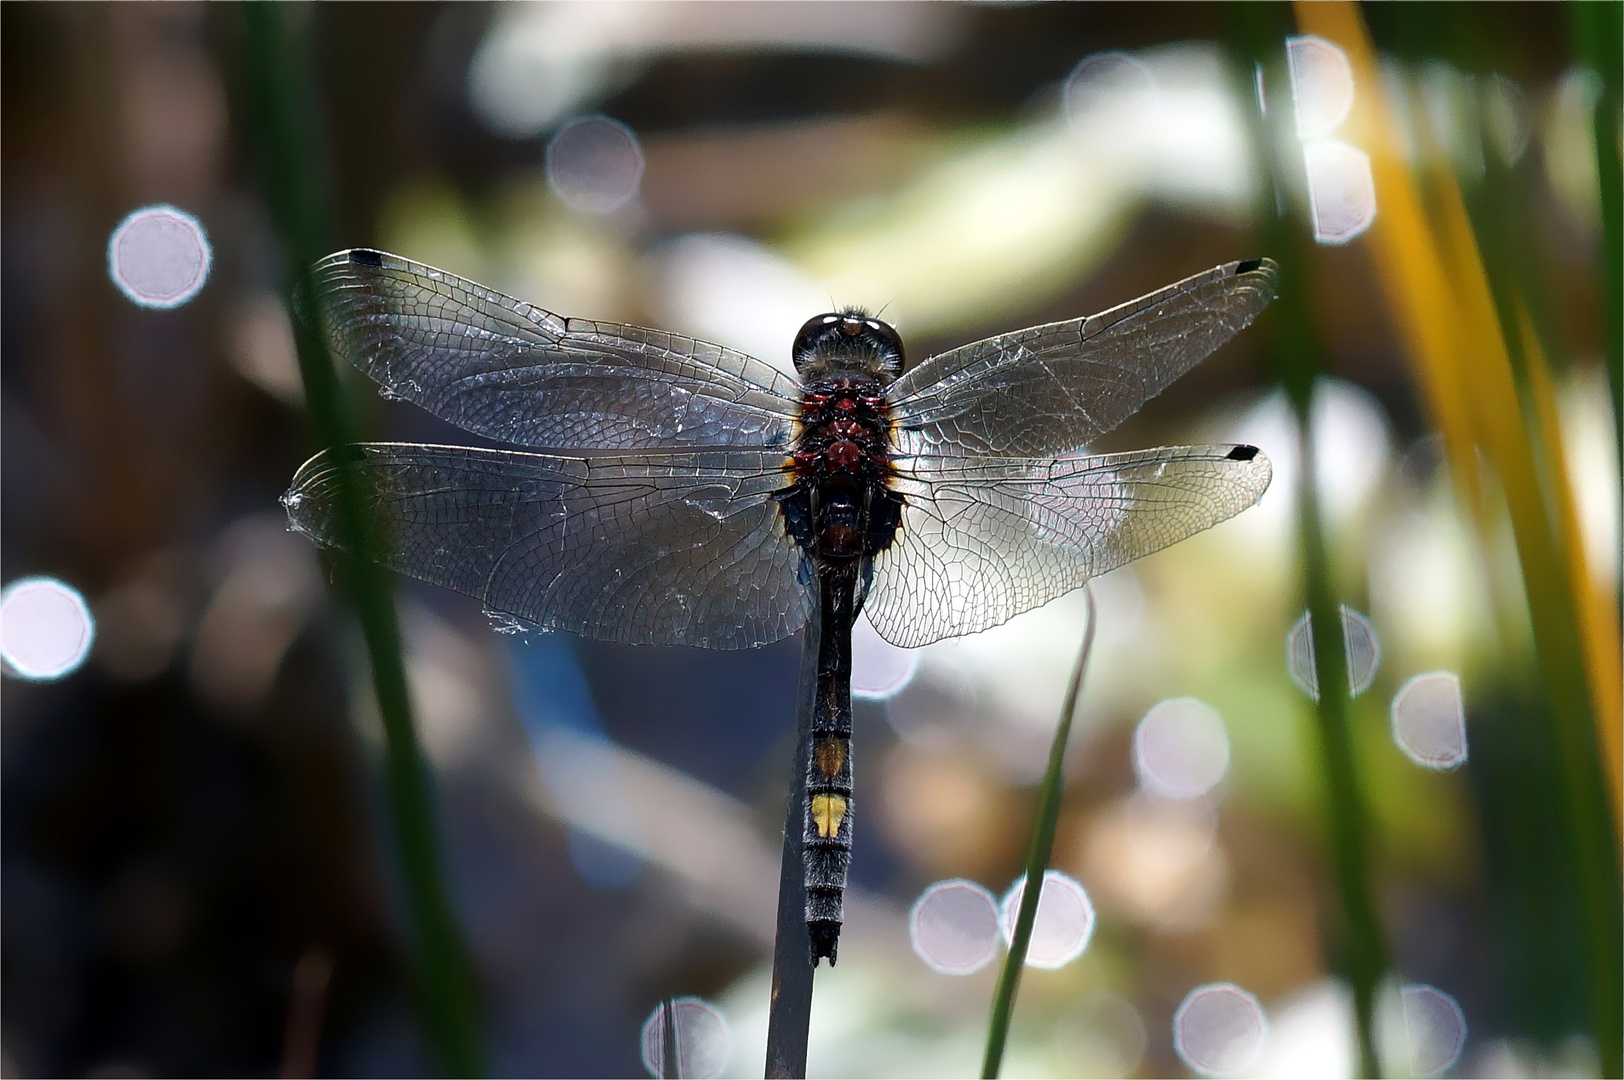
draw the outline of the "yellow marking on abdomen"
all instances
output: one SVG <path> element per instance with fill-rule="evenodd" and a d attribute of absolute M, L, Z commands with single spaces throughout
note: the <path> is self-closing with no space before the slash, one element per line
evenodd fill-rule
<path fill-rule="evenodd" d="M 830 838 L 836 836 L 848 806 L 847 800 L 837 795 L 825 795 L 821 794 L 812 796 L 810 807 L 811 813 L 821 838 Z"/>

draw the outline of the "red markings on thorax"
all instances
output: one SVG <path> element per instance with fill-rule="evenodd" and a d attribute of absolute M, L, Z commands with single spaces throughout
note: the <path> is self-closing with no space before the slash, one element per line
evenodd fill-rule
<path fill-rule="evenodd" d="M 873 379 L 845 376 L 817 382 L 802 397 L 801 435 L 792 458 L 798 479 L 854 485 L 884 480 L 888 467 L 889 408 Z"/>

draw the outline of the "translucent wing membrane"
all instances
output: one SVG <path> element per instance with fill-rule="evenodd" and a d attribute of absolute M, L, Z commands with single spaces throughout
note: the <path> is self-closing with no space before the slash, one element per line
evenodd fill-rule
<path fill-rule="evenodd" d="M 330 256 L 315 267 L 315 293 L 332 347 L 397 396 L 470 431 L 554 454 L 399 444 L 349 446 L 362 499 L 387 524 L 383 562 L 406 574 L 475 596 L 493 612 L 526 623 L 616 642 L 742 648 L 787 637 L 805 624 L 810 596 L 801 551 L 787 535 L 774 494 L 790 485 L 786 456 L 800 406 L 795 380 L 744 354 L 661 331 L 567 319 L 425 265 L 359 248 Z M 1265 259 L 1224 265 L 1098 315 L 996 337 L 932 357 L 889 387 L 899 489 L 906 501 L 897 537 L 877 558 L 866 608 L 875 627 L 895 645 L 912 646 L 986 629 L 1077 587 L 1090 578 L 1221 522 L 1256 502 L 1271 479 L 1269 461 L 1252 447 L 1186 447 L 1097 457 L 1079 451 L 1248 324 L 1275 294 L 1276 267 Z M 302 466 L 285 501 L 293 526 L 327 545 L 337 542 L 335 458 L 323 453 Z"/>
<path fill-rule="evenodd" d="M 611 642 L 737 649 L 779 640 L 800 630 L 821 598 L 826 636 L 819 651 L 815 745 L 804 751 L 804 879 L 811 960 L 834 959 L 851 845 L 850 599 L 860 571 L 873 570 L 865 606 L 874 628 L 891 643 L 909 648 L 986 629 L 1054 599 L 1102 573 L 1182 540 L 1255 504 L 1270 482 L 1270 462 L 1252 446 L 1177 447 L 1095 457 L 1080 451 L 1249 323 L 1274 295 L 1276 267 L 1262 259 L 1217 268 L 1102 314 L 996 337 L 933 357 L 887 388 L 893 446 L 886 448 L 876 386 L 843 343 L 816 357 L 803 429 L 798 383 L 747 355 L 655 330 L 567 319 L 433 268 L 368 249 L 332 254 L 314 268 L 315 299 L 332 347 L 396 396 L 476 434 L 551 453 L 410 444 L 355 444 L 319 454 L 299 468 L 283 501 L 293 527 L 330 546 L 348 539 L 354 513 L 376 526 L 378 560 L 399 572 L 476 597 L 496 617 Z M 887 516 L 857 529 L 846 515 L 854 506 L 892 507 L 866 468 L 888 454 L 902 505 L 894 537 Z M 788 520 L 779 498 L 794 485 Z M 861 552 L 879 550 L 870 568 L 860 565 Z M 813 555 L 787 535 L 787 519 Z"/>
<path fill-rule="evenodd" d="M 901 527 L 891 547 L 879 555 L 865 610 L 877 631 L 895 646 L 912 647 L 987 629 L 1079 587 L 1090 578 L 1168 546 L 1231 517 L 1257 502 L 1269 484 L 1272 469 L 1266 457 L 1251 446 L 1170 447 L 1104 456 L 1068 455 L 1055 460 L 925 457 L 897 462 L 906 501 Z"/>
<path fill-rule="evenodd" d="M 1116 425 L 1251 322 L 1275 295 L 1277 268 L 1271 261 L 1255 259 L 1223 265 L 1095 316 L 1040 326 L 980 341 L 934 356 L 901 377 L 890 390 L 899 448 L 904 455 L 928 453 L 1040 458 L 1076 450 Z"/>
<path fill-rule="evenodd" d="M 466 430 L 519 445 L 576 451 L 627 451 L 705 446 L 778 447 L 787 446 L 798 390 L 794 380 L 746 354 L 658 330 L 565 318 L 442 271 L 383 252 L 355 248 L 326 257 L 312 271 L 320 311 L 332 348 L 380 384 L 389 396 L 409 401 Z"/>
<path fill-rule="evenodd" d="M 369 444 L 340 451 L 360 456 L 354 468 L 363 503 L 382 516 L 386 530 L 383 563 L 403 573 L 477 597 L 489 611 L 546 629 L 564 630 L 605 641 L 736 649 L 778 640 L 799 630 L 807 616 L 808 591 L 797 580 L 801 554 L 784 534 L 772 492 L 786 485 L 782 453 L 728 449 L 638 456 L 557 457 L 515 452 L 410 444 Z M 301 466 L 284 501 L 294 528 L 325 544 L 337 544 L 337 466 L 326 451 Z"/>

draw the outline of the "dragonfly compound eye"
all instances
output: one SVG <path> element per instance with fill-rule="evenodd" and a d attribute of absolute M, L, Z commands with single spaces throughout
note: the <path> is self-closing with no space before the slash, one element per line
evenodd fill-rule
<path fill-rule="evenodd" d="M 828 349 L 830 344 L 840 338 L 843 316 L 837 313 L 826 313 L 807 320 L 796 334 L 792 347 L 792 358 L 797 370 L 802 370 L 811 359 Z"/>
<path fill-rule="evenodd" d="M 817 315 L 805 323 L 795 337 L 792 356 L 797 370 L 805 374 L 809 365 L 818 360 L 852 363 L 894 377 L 902 371 L 904 354 L 901 338 L 893 327 L 857 309 Z"/>
<path fill-rule="evenodd" d="M 900 374 L 904 366 L 905 354 L 903 342 L 898 332 L 889 324 L 877 319 L 870 318 L 864 320 L 866 333 L 876 342 L 878 352 L 888 369 L 894 374 Z"/>

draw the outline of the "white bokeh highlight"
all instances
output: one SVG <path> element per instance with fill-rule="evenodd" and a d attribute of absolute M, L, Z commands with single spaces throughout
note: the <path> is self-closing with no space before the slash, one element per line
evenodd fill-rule
<path fill-rule="evenodd" d="M 1151 794 L 1173 799 L 1195 799 L 1207 794 L 1225 777 L 1230 759 L 1230 747 L 1222 717 L 1215 709 L 1195 698 L 1183 697 L 1160 702 L 1147 712 L 1136 728 L 1133 745 L 1133 762 L 1141 787 Z"/>
<path fill-rule="evenodd" d="M 1418 146 L 1423 149 L 1432 146 L 1444 153 L 1455 168 L 1467 176 L 1481 177 L 1484 170 L 1481 109 L 1483 105 L 1477 78 L 1440 59 L 1433 59 L 1419 64 L 1411 79 L 1418 97 L 1427 126 L 1417 128 Z"/>
<path fill-rule="evenodd" d="M 212 251 L 205 231 L 196 217 L 171 205 L 161 204 L 138 208 L 123 219 L 110 235 L 107 252 L 109 278 L 125 297 L 140 307 L 163 310 L 177 308 L 194 298 L 206 283 L 212 263 Z"/>
<path fill-rule="evenodd" d="M 1065 82 L 1062 92 L 1065 116 L 1074 127 L 1085 125 L 1096 117 L 1128 110 L 1151 110 L 1156 106 L 1157 85 L 1154 73 L 1148 65 L 1130 54 L 1115 51 L 1093 54 L 1080 61 Z"/>
<path fill-rule="evenodd" d="M 709 1078 L 719 1076 L 727 1066 L 731 1051 L 731 1038 L 726 1020 L 716 1007 L 698 997 L 678 997 L 671 1002 L 671 1024 L 667 1023 L 666 1011 L 663 1002 L 655 1007 L 643 1025 L 641 1033 L 641 1053 L 644 1066 L 652 1077 L 666 1076 L 664 1067 L 668 1027 L 675 1027 L 677 1076 L 688 1078 Z"/>
<path fill-rule="evenodd" d="M 1232 1076 L 1246 1071 L 1259 1059 L 1267 1039 L 1268 1027 L 1262 1007 L 1255 996 L 1234 984 L 1219 983 L 1199 986 L 1187 995 L 1175 1013 L 1172 1026 L 1175 1051 L 1188 1067 L 1200 1074 L 1210 1076 Z"/>
<path fill-rule="evenodd" d="M 94 620 L 81 594 L 67 584 L 50 577 L 29 577 L 15 580 L 0 591 L 0 657 L 5 675 L 32 681 L 49 681 L 63 678 L 81 666 L 90 650 L 95 636 Z"/>
<path fill-rule="evenodd" d="M 1306 145 L 1303 150 L 1312 223 L 1316 241 L 1323 245 L 1340 245 L 1355 239 L 1370 227 L 1377 214 L 1376 192 L 1370 159 L 1362 150 L 1340 141 L 1324 140 Z"/>
<path fill-rule="evenodd" d="M 1350 63 L 1345 52 L 1335 44 L 1315 35 L 1288 38 L 1286 44 L 1288 67 L 1294 101 L 1297 132 L 1304 139 L 1319 139 L 1328 136 L 1347 118 L 1354 100 L 1354 82 Z"/>
<path fill-rule="evenodd" d="M 1483 83 L 1483 124 L 1492 146 L 1509 166 L 1521 159 L 1528 147 L 1533 129 L 1532 110 L 1526 91 L 1517 82 L 1496 73 Z"/>
<path fill-rule="evenodd" d="M 1365 615 L 1345 605 L 1339 607 L 1342 623 L 1344 651 L 1350 695 L 1356 697 L 1371 686 L 1379 669 L 1381 657 L 1380 643 L 1373 625 Z M 1320 696 L 1314 650 L 1311 615 L 1306 611 L 1287 633 L 1286 646 L 1288 672 L 1294 683 L 1317 702 Z"/>
<path fill-rule="evenodd" d="M 1059 871 L 1046 870 L 1025 962 L 1029 966 L 1045 969 L 1057 969 L 1080 957 L 1090 941 L 1095 923 L 1095 912 L 1092 902 L 1081 884 Z M 1023 877 L 1007 891 L 1000 904 L 1000 929 L 1006 944 L 1012 942 L 1026 883 Z"/>
<path fill-rule="evenodd" d="M 1345 52 L 1335 44 L 1315 35 L 1288 38 L 1286 48 L 1296 125 L 1302 148 L 1311 221 L 1316 241 L 1323 245 L 1342 245 L 1356 238 L 1369 228 L 1376 216 L 1377 200 L 1370 158 L 1361 149 L 1329 137 L 1348 118 L 1356 92 L 1350 63 Z"/>
<path fill-rule="evenodd" d="M 708 341 L 738 349 L 772 364 L 787 375 L 795 373 L 789 352 L 796 333 L 809 314 L 828 309 L 829 291 L 774 249 L 749 237 L 727 233 L 693 233 L 678 237 L 663 247 L 655 257 L 654 276 L 660 323 Z"/>
<path fill-rule="evenodd" d="M 498 6 L 468 65 L 467 94 L 473 114 L 495 133 L 514 140 L 535 137 L 566 115 L 629 84 L 645 66 L 667 56 L 697 53 L 770 55 L 784 51 L 866 56 L 913 65 L 943 59 L 955 49 L 966 16 L 949 5 L 782 4 L 709 6 L 630 0 L 616 3 L 513 4 Z"/>
<path fill-rule="evenodd" d="M 1406 682 L 1394 696 L 1390 709 L 1392 737 L 1395 743 L 1411 761 L 1426 768 L 1442 771 L 1456 768 L 1467 760 L 1468 754 L 1463 697 L 1459 677 L 1448 670 L 1419 674 Z"/>
<path fill-rule="evenodd" d="M 1247 1070 L 1249 1074 L 1268 1080 L 1339 1080 L 1358 1076 L 1356 1028 L 1352 991 L 1341 980 L 1322 978 L 1298 988 L 1270 1005 L 1267 1041 L 1261 1058 Z"/>
<path fill-rule="evenodd" d="M 997 902 L 989 890 L 974 882 L 961 879 L 952 879 L 935 883 L 923 891 L 910 910 L 909 921 L 910 943 L 919 959 L 937 973 L 960 976 L 972 974 L 986 966 L 997 954 L 1000 942 L 1000 914 Z"/>
<path fill-rule="evenodd" d="M 553 194 L 570 209 L 583 214 L 605 215 L 625 207 L 638 195 L 645 164 L 642 148 L 634 132 L 624 124 L 605 116 L 589 116 L 570 122 L 554 135 L 546 148 L 546 177 Z"/>
<path fill-rule="evenodd" d="M 1415 1076 L 1427 1077 L 1435 1076 L 1449 1069 L 1459 1058 L 1467 1038 L 1467 1026 L 1464 1012 L 1452 996 L 1430 985 L 1415 984 L 1403 987 L 1401 993 L 1410 1066 Z"/>
<path fill-rule="evenodd" d="M 852 629 L 852 654 L 851 693 L 854 699 L 880 701 L 887 700 L 899 693 L 912 681 L 919 668 L 919 650 L 899 648 L 884 640 L 865 616 L 859 616 Z"/>

